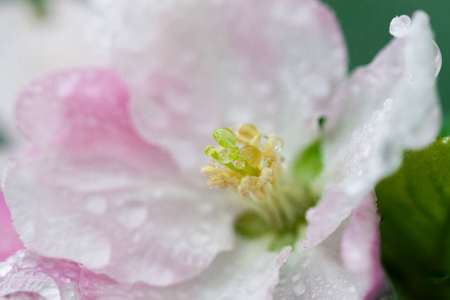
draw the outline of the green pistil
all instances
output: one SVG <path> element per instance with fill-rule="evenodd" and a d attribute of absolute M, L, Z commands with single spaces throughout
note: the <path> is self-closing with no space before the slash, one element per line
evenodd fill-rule
<path fill-rule="evenodd" d="M 242 175 L 258 176 L 260 175 L 260 171 L 249 163 L 248 159 L 243 156 L 241 151 L 237 145 L 236 147 L 236 137 L 235 133 L 231 130 L 227 128 L 220 128 L 213 131 L 213 137 L 219 145 L 224 148 L 219 154 L 214 146 L 210 145 L 205 148 L 205 154 L 217 160 L 221 164 L 234 171 Z"/>

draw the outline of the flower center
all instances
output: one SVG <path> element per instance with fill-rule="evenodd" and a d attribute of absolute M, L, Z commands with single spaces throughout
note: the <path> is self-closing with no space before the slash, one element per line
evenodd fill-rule
<path fill-rule="evenodd" d="M 220 146 L 216 147 L 210 145 L 206 147 L 205 153 L 212 158 L 213 164 L 205 166 L 200 171 L 207 176 L 209 186 L 218 186 L 222 189 L 229 189 L 237 193 L 242 197 L 248 197 L 255 201 L 261 201 L 272 193 L 274 187 L 281 172 L 281 157 L 279 153 L 284 144 L 283 140 L 275 135 L 264 136 L 259 133 L 255 126 L 248 124 L 238 125 L 235 132 L 227 128 L 220 128 L 213 131 L 213 136 Z M 240 148 L 237 143 L 242 145 Z"/>
<path fill-rule="evenodd" d="M 213 137 L 220 146 L 216 147 L 210 145 L 205 148 L 205 154 L 211 157 L 212 164 L 202 167 L 201 172 L 206 175 L 209 186 L 217 186 L 224 190 L 229 190 L 239 195 L 250 209 L 243 215 L 236 220 L 236 230 L 246 236 L 254 236 L 271 231 L 284 236 L 287 232 L 294 239 L 298 236 L 299 228 L 305 224 L 305 214 L 307 209 L 313 205 L 316 198 L 309 191 L 298 177 L 289 170 L 284 170 L 282 166 L 283 160 L 281 153 L 284 143 L 282 139 L 274 134 L 262 135 L 253 124 L 242 124 L 237 126 L 235 131 L 225 128 L 220 128 L 213 131 Z"/>

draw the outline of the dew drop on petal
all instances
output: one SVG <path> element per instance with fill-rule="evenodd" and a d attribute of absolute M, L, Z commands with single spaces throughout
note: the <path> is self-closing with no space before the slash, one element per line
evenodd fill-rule
<path fill-rule="evenodd" d="M 67 284 L 71 282 L 71 279 L 66 277 L 62 277 L 60 278 L 61 282 L 62 282 Z"/>
<path fill-rule="evenodd" d="M 131 202 L 133 203 L 128 203 L 119 208 L 119 212 L 117 218 L 118 222 L 129 229 L 133 229 L 137 228 L 143 224 L 147 217 L 148 212 L 145 206 L 140 203 L 136 202 Z"/>
<path fill-rule="evenodd" d="M 208 202 L 205 202 L 200 204 L 199 203 L 198 208 L 197 206 L 199 212 L 206 215 L 210 213 L 214 210 L 214 206 L 213 204 Z"/>
<path fill-rule="evenodd" d="M 435 71 L 435 77 L 437 77 L 440 71 L 442 64 L 442 55 L 440 50 L 437 44 L 433 41 L 434 49 L 435 47 L 435 53 L 436 51 L 434 62 L 436 70 Z"/>
<path fill-rule="evenodd" d="M 30 256 L 26 257 L 24 257 L 24 258 L 18 261 L 17 265 L 21 268 L 34 268 L 37 264 L 37 262 L 35 258 Z"/>
<path fill-rule="evenodd" d="M 395 37 L 401 37 L 405 35 L 408 31 L 411 25 L 411 21 L 410 17 L 404 15 L 395 18 L 391 21 L 389 29 L 390 34 L 394 36 Z"/>
<path fill-rule="evenodd" d="M 300 273 L 295 273 L 291 278 L 291 279 L 293 282 L 297 282 L 300 278 L 300 276 L 301 278 Z"/>
<path fill-rule="evenodd" d="M 304 294 L 306 290 L 306 286 L 303 282 L 299 282 L 294 288 L 293 290 L 296 296 L 300 296 Z"/>
<path fill-rule="evenodd" d="M 86 199 L 85 208 L 86 212 L 96 215 L 100 215 L 104 214 L 107 210 L 107 204 L 106 200 L 103 197 L 93 196 Z"/>
<path fill-rule="evenodd" d="M 196 233 L 197 234 L 193 234 L 190 239 L 191 243 L 196 246 L 199 246 L 207 244 L 210 240 L 210 236 L 206 234 Z"/>
<path fill-rule="evenodd" d="M 0 277 L 3 277 L 7 275 L 12 269 L 13 268 L 12 265 L 7 262 L 0 262 Z"/>

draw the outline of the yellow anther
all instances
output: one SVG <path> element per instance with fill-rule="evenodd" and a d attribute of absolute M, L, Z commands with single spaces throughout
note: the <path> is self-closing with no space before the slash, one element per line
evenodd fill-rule
<path fill-rule="evenodd" d="M 250 124 L 238 125 L 234 132 L 225 128 L 221 128 L 213 131 L 213 137 L 221 147 L 207 146 L 205 150 L 205 154 L 211 157 L 213 164 L 205 166 L 200 171 L 207 176 L 209 186 L 218 186 L 222 189 L 229 189 L 237 193 L 243 197 L 248 197 L 252 199 L 261 200 L 268 196 L 277 182 L 277 178 L 281 171 L 281 158 L 279 152 L 283 146 L 283 140 L 275 135 L 264 136 L 260 134 L 256 127 Z"/>
<path fill-rule="evenodd" d="M 251 124 L 241 124 L 236 126 L 236 130 L 235 132 L 237 141 L 244 144 L 250 145 L 252 140 L 259 137 L 260 136 L 259 132 L 255 126 Z"/>
<path fill-rule="evenodd" d="M 262 160 L 263 156 L 263 155 L 256 147 L 250 146 L 245 146 L 240 149 L 242 154 L 249 162 L 252 166 L 259 166 Z"/>

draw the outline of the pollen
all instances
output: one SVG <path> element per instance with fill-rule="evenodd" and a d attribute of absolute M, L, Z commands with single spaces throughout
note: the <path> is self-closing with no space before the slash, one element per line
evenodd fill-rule
<path fill-rule="evenodd" d="M 245 198 L 249 198 L 255 201 L 261 201 L 270 195 L 276 186 L 281 173 L 281 165 L 282 159 L 280 152 L 283 147 L 284 143 L 282 139 L 274 134 L 266 135 L 262 135 L 253 124 L 241 124 L 233 131 L 227 128 L 220 128 L 213 131 L 213 137 L 219 145 L 217 147 L 210 145 L 205 148 L 205 154 L 211 158 L 212 163 L 201 168 L 201 172 L 206 175 L 207 179 L 208 185 L 230 190 Z"/>

